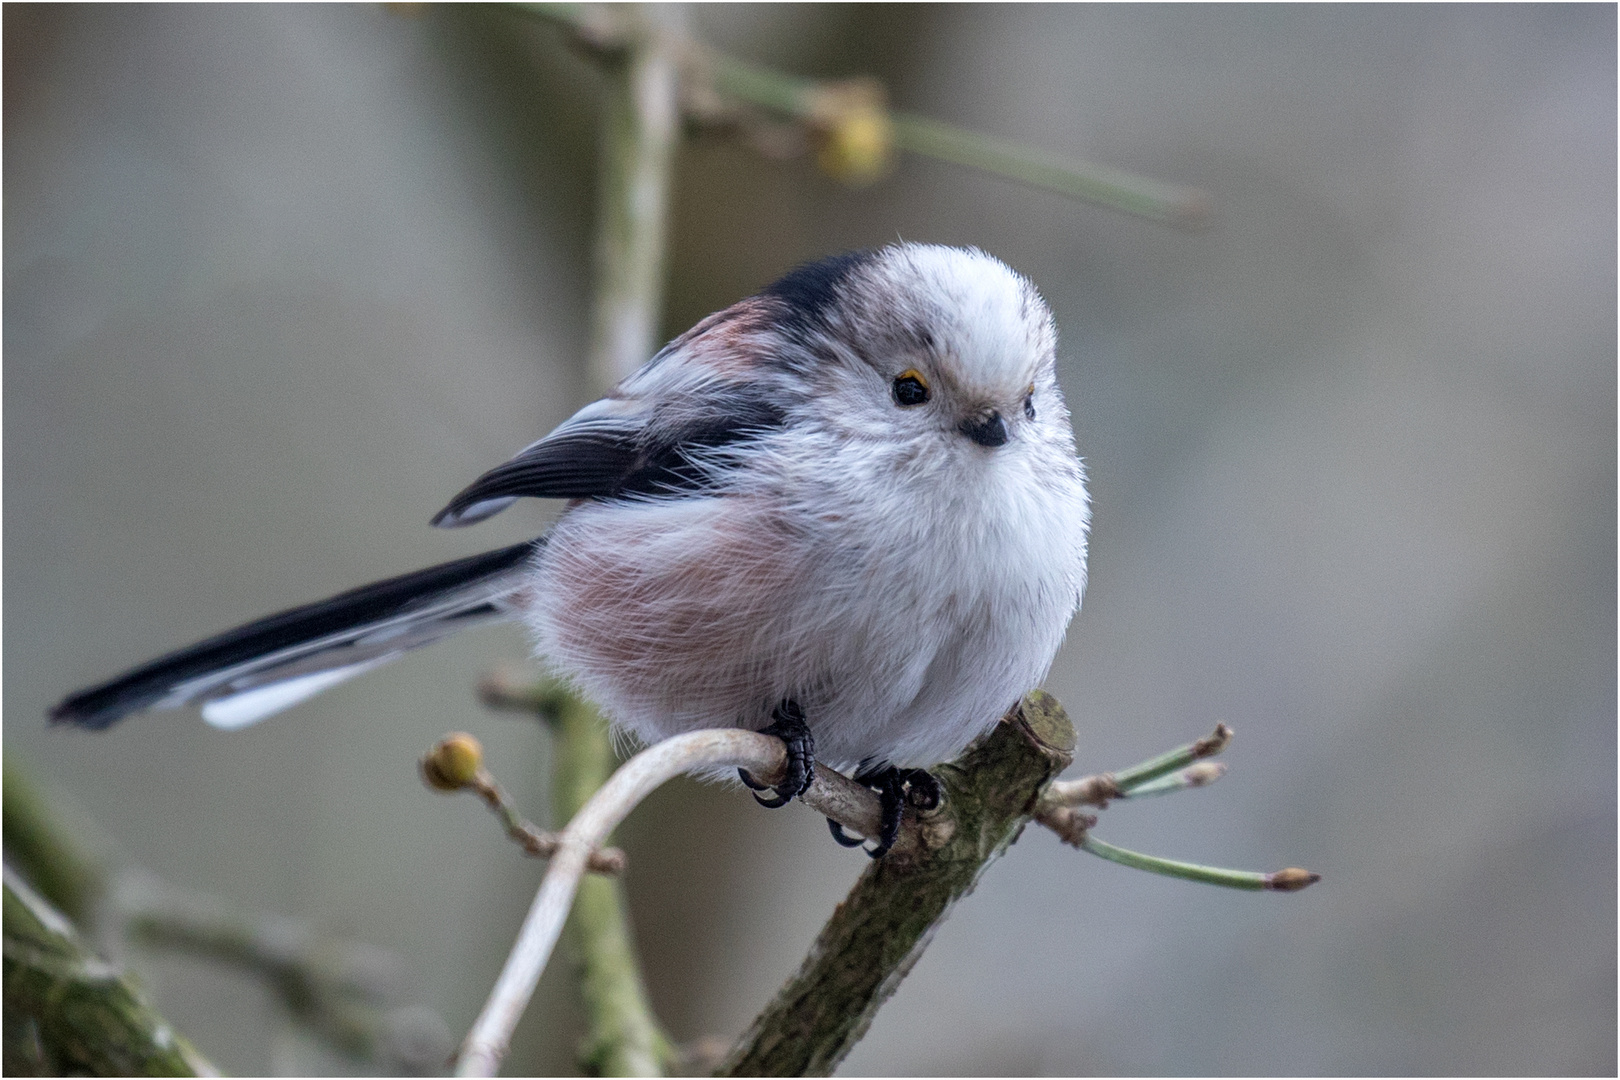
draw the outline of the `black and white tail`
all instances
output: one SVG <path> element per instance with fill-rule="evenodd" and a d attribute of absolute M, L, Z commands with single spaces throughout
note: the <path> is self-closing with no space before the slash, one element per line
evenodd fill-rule
<path fill-rule="evenodd" d="M 526 567 L 542 539 L 486 553 L 375 583 L 256 621 L 159 658 L 107 682 L 70 695 L 49 712 L 53 721 L 103 730 L 126 715 L 143 710 L 200 704 L 203 718 L 216 727 L 231 729 L 247 726 L 413 649 L 469 626 L 513 619 L 510 597 L 522 587 Z"/>

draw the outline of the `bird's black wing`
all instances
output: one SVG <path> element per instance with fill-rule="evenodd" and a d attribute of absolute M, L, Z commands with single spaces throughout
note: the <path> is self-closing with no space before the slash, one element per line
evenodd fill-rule
<path fill-rule="evenodd" d="M 676 421 L 661 416 L 657 423 L 639 424 L 603 419 L 574 419 L 474 481 L 433 518 L 433 525 L 457 528 L 497 514 L 519 497 L 578 499 L 691 494 L 712 487 L 723 449 L 757 437 L 784 424 L 784 411 L 757 397 L 738 392 L 716 396 Z"/>

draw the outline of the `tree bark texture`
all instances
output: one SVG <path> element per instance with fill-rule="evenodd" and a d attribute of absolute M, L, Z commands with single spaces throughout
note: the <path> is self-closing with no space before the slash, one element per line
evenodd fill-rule
<path fill-rule="evenodd" d="M 1071 763 L 1075 733 L 1059 702 L 1038 690 L 1019 703 L 993 731 L 975 743 L 954 762 L 931 769 L 946 791 L 941 808 L 920 816 L 908 807 L 900 840 L 888 855 L 869 866 L 818 936 L 803 965 L 738 1042 L 716 1076 L 829 1076 L 868 1028 L 877 1010 L 905 977 L 952 906 L 973 889 L 986 867 L 1015 841 L 1032 814 L 1041 791 Z"/>

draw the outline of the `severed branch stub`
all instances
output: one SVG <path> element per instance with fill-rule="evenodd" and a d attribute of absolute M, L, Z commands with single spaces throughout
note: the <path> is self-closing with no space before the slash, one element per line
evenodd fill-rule
<path fill-rule="evenodd" d="M 466 789 L 476 793 L 500 819 L 508 834 L 529 855 L 548 858 L 555 854 L 559 843 L 559 835 L 539 828 L 521 816 L 514 807 L 509 796 L 482 764 L 482 746 L 475 737 L 462 731 L 445 735 L 418 763 L 424 783 L 435 790 L 448 793 Z M 607 874 L 621 874 L 628 863 L 625 853 L 616 847 L 591 851 L 587 866 L 590 871 Z"/>

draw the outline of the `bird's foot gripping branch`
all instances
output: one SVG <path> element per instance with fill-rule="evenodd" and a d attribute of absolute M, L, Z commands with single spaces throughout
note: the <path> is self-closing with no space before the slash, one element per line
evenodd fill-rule
<path fill-rule="evenodd" d="M 1089 836 L 1097 818 L 1077 809 L 1206 785 L 1225 771 L 1206 760 L 1226 748 L 1232 732 L 1222 724 L 1214 734 L 1128 769 L 1067 782 L 1055 779 L 1072 761 L 1076 736 L 1060 703 L 1036 690 L 955 761 L 932 769 L 944 795 L 929 809 L 906 805 L 899 834 L 884 857 L 871 863 L 821 932 L 799 970 L 719 1064 L 718 1075 L 826 1075 L 836 1068 L 919 957 L 937 924 L 1032 820 L 1085 851 L 1140 869 L 1231 887 L 1293 892 L 1318 880 L 1318 875 L 1293 868 L 1269 874 L 1223 870 L 1127 852 Z M 584 805 L 560 833 L 546 836 L 552 864 L 486 1006 L 464 1043 L 457 1065 L 461 1074 L 493 1075 L 552 949 L 587 869 L 618 870 L 623 856 L 598 850 L 616 825 L 661 783 L 682 773 L 728 767 L 744 768 L 763 783 L 780 783 L 788 760 L 782 741 L 756 732 L 728 729 L 694 732 L 661 742 L 626 762 Z M 820 765 L 801 801 L 851 832 L 873 838 L 883 826 L 880 799 L 871 789 Z M 539 711 L 556 708 L 555 689 L 501 702 L 509 706 L 527 699 Z M 494 785 L 480 765 L 463 765 L 478 792 Z M 433 783 L 431 758 L 423 770 Z"/>

